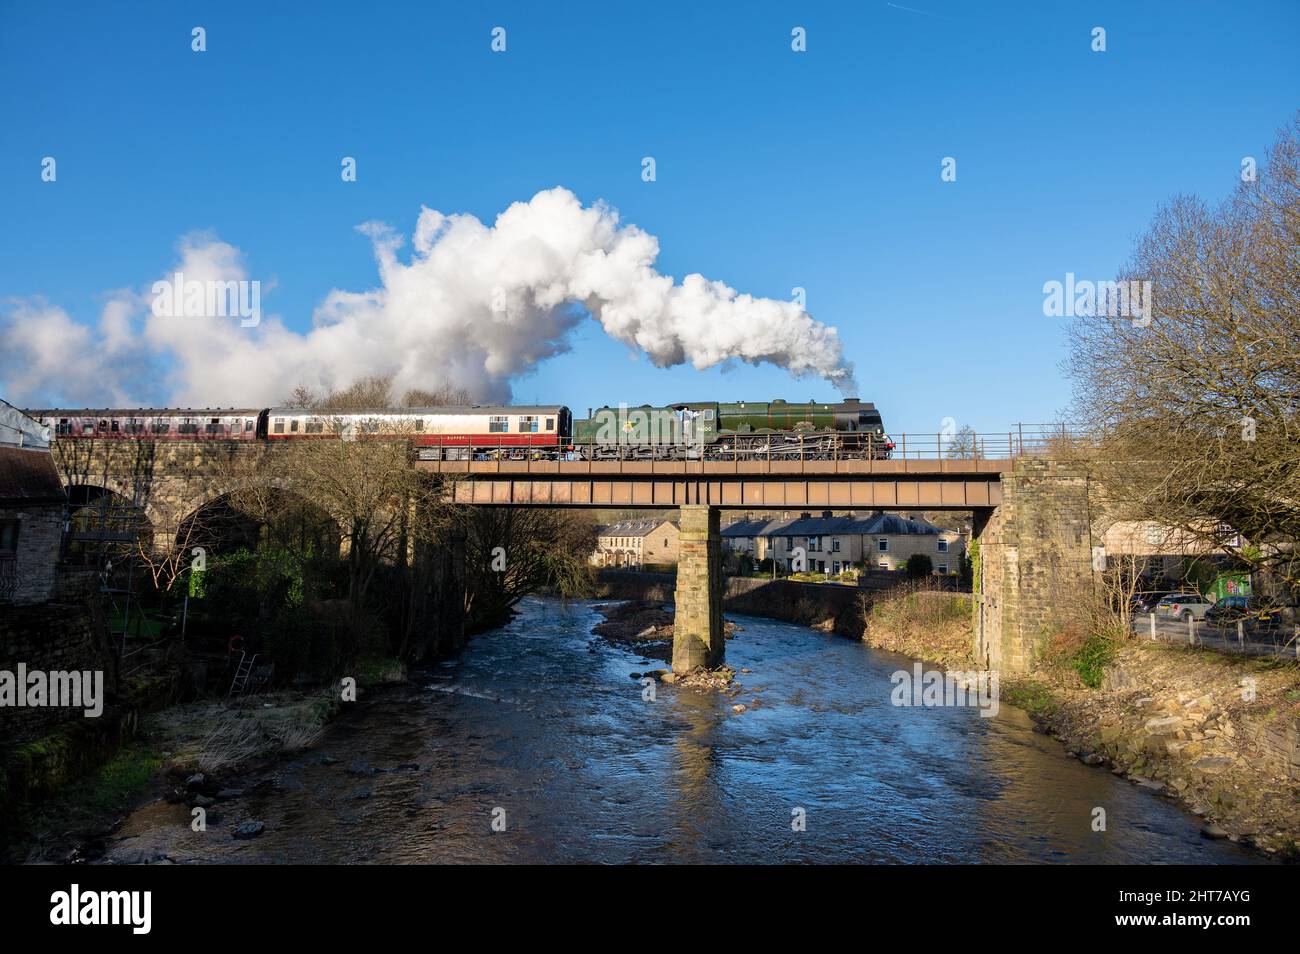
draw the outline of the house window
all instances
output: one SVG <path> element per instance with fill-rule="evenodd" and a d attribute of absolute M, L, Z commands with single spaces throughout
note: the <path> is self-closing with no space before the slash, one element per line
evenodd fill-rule
<path fill-rule="evenodd" d="M 841 542 L 838 537 L 832 539 L 832 551 L 837 553 L 841 551 Z"/>
<path fill-rule="evenodd" d="M 834 574 L 838 575 L 841 571 L 841 565 L 840 561 L 833 561 L 832 568 Z"/>
<path fill-rule="evenodd" d="M 943 553 L 948 552 L 949 541 L 942 539 L 938 540 L 938 552 Z"/>
<path fill-rule="evenodd" d="M 16 553 L 19 524 L 18 520 L 2 520 L 0 524 L 0 555 L 11 556 Z"/>
<path fill-rule="evenodd" d="M 949 571 L 947 564 L 939 564 L 937 570 L 939 575 L 947 575 Z"/>
<path fill-rule="evenodd" d="M 882 538 L 877 540 L 877 544 L 878 552 L 885 553 L 889 551 L 889 540 Z"/>
<path fill-rule="evenodd" d="M 489 416 L 489 433 L 504 433 L 508 432 L 508 417 L 504 416 Z"/>

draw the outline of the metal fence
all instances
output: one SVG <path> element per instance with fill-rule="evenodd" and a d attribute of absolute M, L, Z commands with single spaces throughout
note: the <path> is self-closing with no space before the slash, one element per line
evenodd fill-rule
<path fill-rule="evenodd" d="M 1009 431 L 984 433 L 938 432 L 880 436 L 853 432 L 783 432 L 771 434 L 720 435 L 708 443 L 637 440 L 630 436 L 613 440 L 564 440 L 557 437 L 551 445 L 519 443 L 519 435 L 505 434 L 468 443 L 462 438 L 429 435 L 413 438 L 418 459 L 428 461 L 521 461 L 545 459 L 576 462 L 603 461 L 705 460 L 709 461 L 794 462 L 853 460 L 954 461 L 1009 460 L 1030 456 L 1057 455 L 1076 450 L 1090 438 L 1080 425 L 1017 425 Z"/>
<path fill-rule="evenodd" d="M 1178 645 L 1198 647 L 1231 654 L 1255 656 L 1273 656 L 1300 658 L 1300 625 L 1293 622 L 1281 622 L 1271 626 L 1264 626 L 1248 620 L 1241 620 L 1219 624 L 1194 618 L 1179 620 L 1150 613 L 1134 617 L 1133 627 L 1135 634 L 1141 638 Z"/>

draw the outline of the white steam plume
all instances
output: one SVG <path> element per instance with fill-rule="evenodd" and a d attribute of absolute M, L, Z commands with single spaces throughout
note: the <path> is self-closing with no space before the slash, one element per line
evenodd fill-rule
<path fill-rule="evenodd" d="M 41 301 L 11 302 L 1 318 L 0 383 L 10 400 L 89 403 L 268 404 L 284 398 L 298 383 L 319 389 L 341 388 L 366 375 L 392 375 L 397 394 L 409 388 L 461 387 L 482 400 L 509 400 L 513 378 L 566 348 L 571 330 L 583 320 L 582 306 L 616 339 L 644 352 L 660 368 L 689 362 L 701 370 L 731 360 L 775 364 L 799 376 L 820 376 L 848 394 L 856 387 L 835 329 L 816 321 L 793 302 L 753 297 L 691 273 L 679 284 L 654 269 L 658 240 L 633 225 L 620 225 L 615 211 L 600 203 L 585 208 L 569 190 L 556 188 L 509 206 L 490 227 L 471 215 L 445 215 L 425 207 L 419 216 L 409 263 L 397 258 L 403 239 L 387 226 L 372 222 L 359 227 L 372 241 L 382 285 L 366 292 L 331 291 L 317 309 L 309 332 L 294 332 L 272 315 L 253 328 L 222 317 L 161 317 L 150 312 L 151 293 L 116 293 L 94 332 Z M 207 234 L 182 239 L 176 269 L 189 281 L 237 281 L 249 279 L 240 250 Z M 52 359 L 59 353 L 75 355 L 75 369 Z"/>

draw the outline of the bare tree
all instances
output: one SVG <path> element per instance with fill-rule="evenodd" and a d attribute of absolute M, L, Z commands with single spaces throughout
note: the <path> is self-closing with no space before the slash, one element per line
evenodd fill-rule
<path fill-rule="evenodd" d="M 496 625 L 508 620 L 512 608 L 527 594 L 549 588 L 563 597 L 578 596 L 587 591 L 593 577 L 589 559 L 596 542 L 596 524 L 577 511 L 541 508 L 476 508 L 464 508 L 460 516 L 466 539 L 466 616 L 479 628 Z"/>
<path fill-rule="evenodd" d="M 1080 317 L 1072 327 L 1068 368 L 1074 378 L 1076 415 L 1097 428 L 1099 443 L 1094 451 L 1106 510 L 1115 519 L 1153 520 L 1298 586 L 1293 543 L 1300 534 L 1300 117 L 1298 113 L 1283 131 L 1255 182 L 1241 182 L 1232 197 L 1216 208 L 1190 196 L 1179 196 L 1158 212 L 1119 280 L 1152 282 L 1152 315 Z"/>
<path fill-rule="evenodd" d="M 946 450 L 946 456 L 951 459 L 968 459 L 980 456 L 977 436 L 975 430 L 969 425 L 964 425 L 949 440 Z"/>

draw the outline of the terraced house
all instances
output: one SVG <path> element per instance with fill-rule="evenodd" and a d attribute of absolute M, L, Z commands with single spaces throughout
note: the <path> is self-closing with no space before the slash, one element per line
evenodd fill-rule
<path fill-rule="evenodd" d="M 937 575 L 959 574 L 966 542 L 961 532 L 941 529 L 924 521 L 878 511 L 867 516 L 853 515 L 835 516 L 832 511 L 823 511 L 818 517 L 806 512 L 793 519 L 744 519 L 728 524 L 721 531 L 724 547 L 733 552 L 750 555 L 756 562 L 773 557 L 780 568 L 791 572 L 795 548 L 804 549 L 808 571 L 837 574 L 855 565 L 882 570 L 902 570 L 911 555 L 920 553 L 929 556 Z"/>

